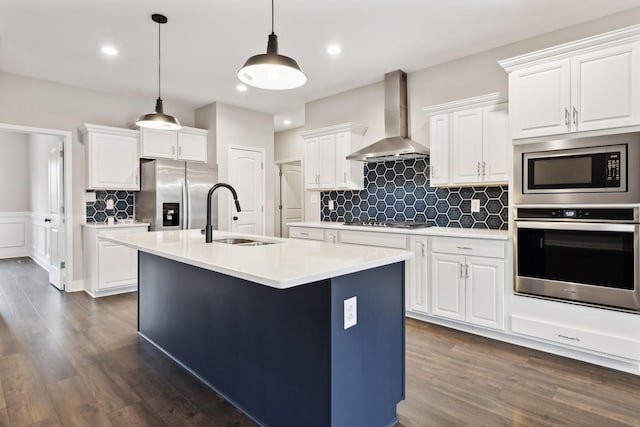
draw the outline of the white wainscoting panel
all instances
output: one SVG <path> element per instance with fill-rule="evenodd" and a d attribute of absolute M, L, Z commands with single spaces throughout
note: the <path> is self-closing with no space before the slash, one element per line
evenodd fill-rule
<path fill-rule="evenodd" d="M 49 271 L 50 243 L 50 236 L 49 223 L 45 222 L 45 218 L 49 216 L 46 214 L 31 213 L 31 226 L 32 234 L 30 255 L 33 260 L 46 270 Z"/>
<path fill-rule="evenodd" d="M 8 258 L 30 256 L 31 251 L 30 244 L 30 221 L 31 214 L 28 212 L 0 212 L 0 258 Z"/>

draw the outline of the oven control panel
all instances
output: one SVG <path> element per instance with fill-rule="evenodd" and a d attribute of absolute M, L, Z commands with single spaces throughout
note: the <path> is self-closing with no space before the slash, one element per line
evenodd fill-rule
<path fill-rule="evenodd" d="M 636 217 L 636 208 L 518 208 L 516 211 L 516 220 L 563 220 L 568 221 L 572 220 L 595 221 L 618 221 L 633 222 Z"/>

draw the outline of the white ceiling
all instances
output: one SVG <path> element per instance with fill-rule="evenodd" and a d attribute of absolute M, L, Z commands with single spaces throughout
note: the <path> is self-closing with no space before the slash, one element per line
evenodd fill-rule
<path fill-rule="evenodd" d="M 170 21 L 162 27 L 162 94 L 167 112 L 171 113 L 171 102 L 179 102 L 195 108 L 218 101 L 274 114 L 277 131 L 304 124 L 304 103 L 350 89 L 382 80 L 385 73 L 399 68 L 409 72 L 624 10 L 640 6 L 639 0 L 275 0 L 275 33 L 279 36 L 280 53 L 295 58 L 309 77 L 307 85 L 291 91 L 274 92 L 250 88 L 245 94 L 236 91 L 237 71 L 248 57 L 265 51 L 270 25 L 270 1 L 261 0 L 0 0 L 0 70 L 72 85 L 119 94 L 149 96 L 151 105 L 157 94 L 157 25 L 150 20 L 151 13 L 164 13 Z M 328 57 L 325 47 L 334 42 L 341 44 L 344 53 L 337 57 Z M 116 57 L 105 57 L 99 50 L 105 44 L 115 45 L 121 53 Z M 292 126 L 281 125 L 284 117 L 293 119 Z"/>

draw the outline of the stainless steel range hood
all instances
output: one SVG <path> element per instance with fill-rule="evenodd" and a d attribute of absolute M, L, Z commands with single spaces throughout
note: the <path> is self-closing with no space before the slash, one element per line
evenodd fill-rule
<path fill-rule="evenodd" d="M 375 162 L 404 159 L 423 158 L 429 156 L 429 149 L 418 143 L 408 138 L 407 105 L 407 75 L 401 69 L 385 74 L 384 86 L 385 118 L 385 138 L 347 156 L 346 159 L 368 162 Z"/>

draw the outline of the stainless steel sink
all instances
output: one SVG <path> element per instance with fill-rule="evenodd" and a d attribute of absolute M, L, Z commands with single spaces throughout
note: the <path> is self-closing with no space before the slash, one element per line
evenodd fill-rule
<path fill-rule="evenodd" d="M 225 238 L 223 239 L 214 239 L 213 242 L 228 244 L 234 245 L 249 246 L 257 246 L 268 245 L 276 242 L 267 242 L 241 238 Z"/>

